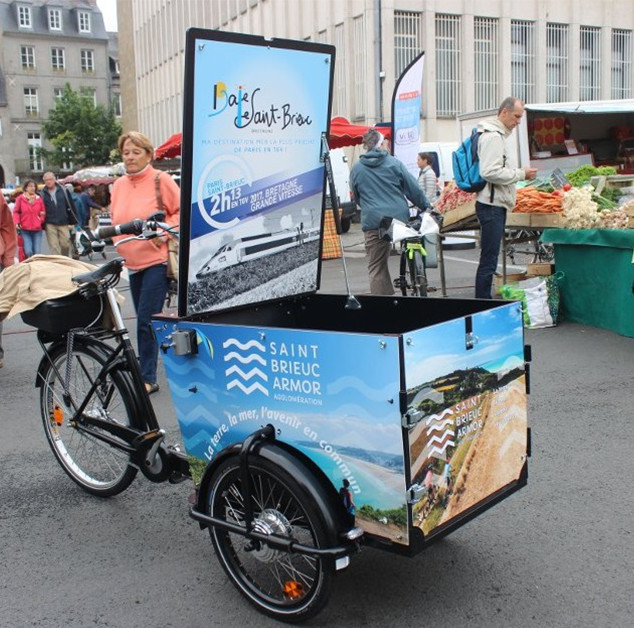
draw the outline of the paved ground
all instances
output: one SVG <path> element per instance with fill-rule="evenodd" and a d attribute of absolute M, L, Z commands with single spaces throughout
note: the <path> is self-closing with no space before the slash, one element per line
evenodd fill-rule
<path fill-rule="evenodd" d="M 526 331 L 526 341 L 533 346 L 529 416 L 533 440 L 528 486 L 413 559 L 368 549 L 354 558 L 350 568 L 338 575 L 330 604 L 309 626 L 412 626 L 499 628 L 517 627 L 622 628 L 631 626 L 634 613 L 631 577 L 634 567 L 634 510 L 632 438 L 632 371 L 634 340 L 609 331 L 563 322 L 556 328 Z M 227 581 L 214 556 L 208 538 L 187 515 L 189 486 L 155 485 L 139 478 L 122 496 L 102 501 L 84 494 L 65 477 L 51 455 L 41 430 L 34 373 L 40 354 L 33 332 L 17 318 L 5 323 L 6 366 L 0 372 L 0 420 L 4 428 L 0 446 L 0 527 L 1 533 L 0 628 L 83 628 L 87 627 L 132 628 L 144 625 L 236 628 L 243 625 L 277 626 L 247 606 Z M 471 297 L 477 250 L 448 252 L 447 274 L 451 297 Z M 352 292 L 367 292 L 367 276 L 357 226 L 343 237 Z M 152 399 L 172 440 L 178 436 L 171 398 L 161 370 L 161 391 Z M 323 263 L 322 286 L 326 292 L 345 292 L 342 259 Z M 123 313 L 133 316 L 128 299 Z M 437 271 L 431 271 L 431 284 L 437 281 Z"/>

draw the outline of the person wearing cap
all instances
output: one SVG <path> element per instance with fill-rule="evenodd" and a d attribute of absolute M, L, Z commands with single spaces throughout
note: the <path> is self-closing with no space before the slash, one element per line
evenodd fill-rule
<path fill-rule="evenodd" d="M 353 166 L 350 176 L 351 187 L 356 203 L 361 207 L 361 225 L 364 236 L 368 267 L 370 292 L 376 295 L 394 295 L 394 287 L 389 273 L 388 262 L 392 245 L 389 241 L 382 240 L 379 236 L 379 228 L 382 218 L 391 217 L 406 223 L 410 217 L 408 200 L 423 211 L 431 208 L 430 204 L 415 178 L 406 168 L 404 164 L 381 147 L 384 139 L 383 135 L 376 129 L 371 129 L 364 134 L 362 143 L 366 151 Z"/>

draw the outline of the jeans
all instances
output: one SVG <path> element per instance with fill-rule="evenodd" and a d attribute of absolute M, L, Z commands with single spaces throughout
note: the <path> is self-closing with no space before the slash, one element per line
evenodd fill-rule
<path fill-rule="evenodd" d="M 162 311 L 168 288 L 168 283 L 165 264 L 158 264 L 140 271 L 131 272 L 129 276 L 130 289 L 137 316 L 137 341 L 140 365 L 144 382 L 151 384 L 156 383 L 157 377 L 158 344 L 150 325 L 152 315 Z"/>
<path fill-rule="evenodd" d="M 21 233 L 23 240 L 23 246 L 25 258 L 27 258 L 41 253 L 41 247 L 43 231 L 32 231 L 22 230 Z"/>
<path fill-rule="evenodd" d="M 367 256 L 370 290 L 371 294 L 376 295 L 394 295 L 394 287 L 390 275 L 388 267 L 388 262 L 392 246 L 392 243 L 379 239 L 378 230 L 364 231 L 365 247 Z"/>
<path fill-rule="evenodd" d="M 499 254 L 506 221 L 506 211 L 504 207 L 488 205 L 476 201 L 476 215 L 480 224 L 480 241 L 481 247 L 479 265 L 477 269 L 475 283 L 475 297 L 482 299 L 491 299 L 491 293 L 493 277 L 497 267 Z"/>

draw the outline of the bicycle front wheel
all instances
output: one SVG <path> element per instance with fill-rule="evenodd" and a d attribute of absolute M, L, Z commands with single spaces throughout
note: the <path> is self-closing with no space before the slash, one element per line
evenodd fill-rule
<path fill-rule="evenodd" d="M 130 455 L 81 430 L 82 417 L 74 418 L 76 410 L 86 398 L 108 357 L 107 348 L 95 345 L 76 342 L 69 361 L 67 357 L 66 344 L 60 343 L 51 348 L 48 361 L 40 374 L 40 391 L 41 413 L 46 438 L 58 462 L 71 479 L 89 493 L 103 497 L 115 495 L 126 489 L 136 477 L 137 469 L 130 464 Z M 105 375 L 90 398 L 83 413 L 84 417 L 93 417 L 131 427 L 139 428 L 131 382 L 125 374 L 119 371 L 111 371 Z M 63 387 L 66 379 L 67 390 Z"/>
<path fill-rule="evenodd" d="M 521 229 L 509 231 L 506 244 L 506 254 L 512 264 L 520 266 L 526 266 L 537 261 L 539 253 L 539 244 L 532 233 L 526 230 Z"/>
<path fill-rule="evenodd" d="M 259 610 L 279 620 L 290 622 L 302 621 L 316 614 L 326 603 L 330 595 L 334 574 L 334 559 L 314 557 L 282 551 L 212 526 L 210 533 L 214 548 L 225 571 L 238 590 Z M 309 498 L 289 474 L 266 460 L 254 458 L 249 460 L 254 509 L 254 530 L 263 534 L 272 534 L 289 537 L 309 546 L 320 547 L 327 545 L 327 537 L 322 517 Z M 215 472 L 210 484 L 209 512 L 213 516 L 245 527 L 245 499 L 238 458 L 231 458 L 222 463 Z"/>
<path fill-rule="evenodd" d="M 424 258 L 420 251 L 414 251 L 408 259 L 408 277 L 407 281 L 411 288 L 411 294 L 414 296 L 418 296 L 423 297 L 427 296 L 427 282 Z"/>

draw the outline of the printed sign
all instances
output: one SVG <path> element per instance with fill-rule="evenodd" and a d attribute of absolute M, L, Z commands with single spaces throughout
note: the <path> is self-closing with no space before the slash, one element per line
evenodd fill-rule
<path fill-rule="evenodd" d="M 321 135 L 327 131 L 335 49 L 330 46 L 196 30 L 188 32 L 185 111 L 190 121 L 183 138 L 183 158 L 190 176 L 183 183 L 183 222 L 188 230 L 186 303 L 179 303 L 179 313 L 190 314 L 218 310 L 316 290 L 322 216 L 324 165 L 321 159 Z"/>
<path fill-rule="evenodd" d="M 417 177 L 419 169 L 417 163 L 417 156 L 419 151 L 420 139 L 421 94 L 424 60 L 424 53 L 422 53 L 412 61 L 404 71 L 398 80 L 394 90 L 392 106 L 393 134 L 392 150 L 395 157 L 402 161 L 410 173 Z"/>
<path fill-rule="evenodd" d="M 413 508 L 413 523 L 428 534 L 505 486 L 519 479 L 525 460 L 527 432 L 527 412 L 522 317 L 520 304 L 514 304 L 472 315 L 473 333 L 466 334 L 464 319 L 459 319 L 414 332 L 405 344 L 405 363 L 408 407 L 423 417 L 409 432 L 410 466 L 412 481 L 424 487 L 424 497 Z"/>

